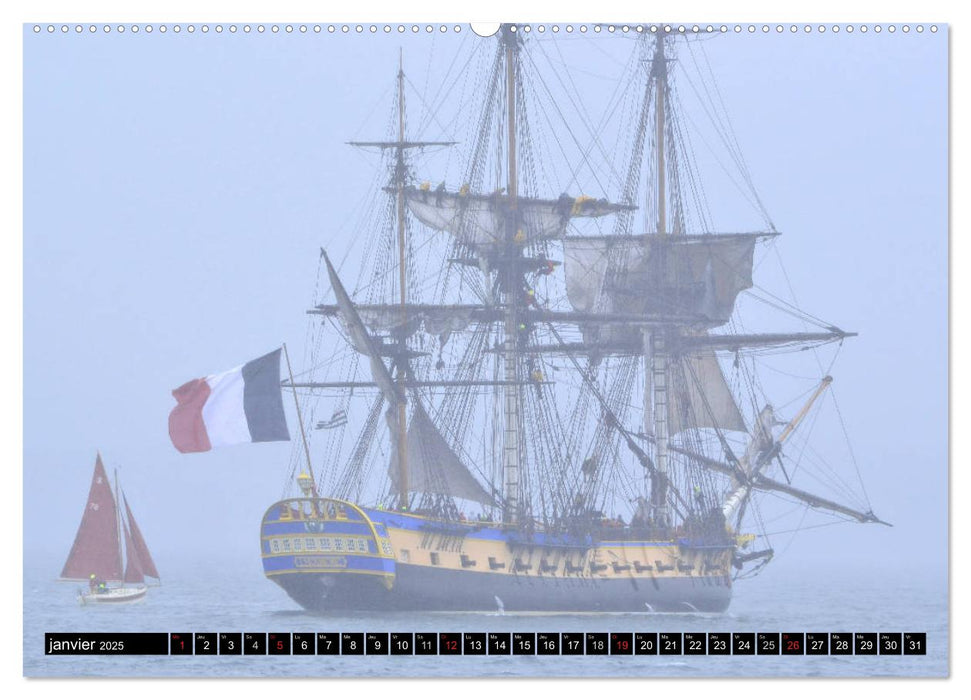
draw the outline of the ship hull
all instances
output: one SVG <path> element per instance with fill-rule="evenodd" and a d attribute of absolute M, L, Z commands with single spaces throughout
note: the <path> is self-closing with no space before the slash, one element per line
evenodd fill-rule
<path fill-rule="evenodd" d="M 135 587 L 130 587 L 111 589 L 104 593 L 86 592 L 80 592 L 78 596 L 79 602 L 83 605 L 94 604 L 115 605 L 128 604 L 140 601 L 144 598 L 147 593 L 147 587 L 143 586 L 137 586 Z"/>
<path fill-rule="evenodd" d="M 651 583 L 641 580 L 585 580 L 575 581 L 545 577 L 531 578 L 400 565 L 391 591 L 371 576 L 350 574 L 287 574 L 273 578 L 293 600 L 306 609 L 319 612 L 338 611 L 496 611 L 500 608 L 506 612 L 723 612 L 728 608 L 731 598 L 731 587 L 715 577 L 670 577 Z"/>
<path fill-rule="evenodd" d="M 422 611 L 597 612 L 722 612 L 729 606 L 732 590 L 730 573 L 733 545 L 647 536 L 626 528 L 614 528 L 595 538 L 518 532 L 494 523 L 445 521 L 421 515 L 364 507 L 335 499 L 292 499 L 274 504 L 265 514 L 260 532 L 264 573 L 302 607 L 316 611 Z"/>

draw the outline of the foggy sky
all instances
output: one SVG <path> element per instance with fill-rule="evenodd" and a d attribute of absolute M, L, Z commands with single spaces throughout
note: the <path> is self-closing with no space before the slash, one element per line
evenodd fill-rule
<path fill-rule="evenodd" d="M 297 366 L 306 358 L 307 308 L 321 300 L 327 284 L 317 285 L 318 248 L 324 244 L 350 280 L 356 277 L 357 249 L 346 222 L 376 176 L 376 160 L 352 151 L 344 141 L 386 137 L 400 46 L 410 82 L 431 101 L 461 42 L 492 41 L 462 36 L 194 35 L 35 35 L 24 28 L 24 556 L 66 557 L 82 512 L 97 449 L 110 471 L 119 466 L 128 497 L 163 574 L 211 554 L 259 564 L 258 529 L 263 511 L 283 493 L 292 444 L 243 445 L 195 455 L 177 454 L 166 434 L 173 389 L 189 379 L 236 366 L 287 342 Z M 915 565 L 943 573 L 947 554 L 947 37 L 940 35 L 734 35 L 705 41 L 719 87 L 759 194 L 783 236 L 777 245 L 800 307 L 861 335 L 847 343 L 833 371 L 841 409 L 874 511 L 896 527 L 846 525 L 804 532 L 788 546 L 773 567 L 839 566 L 864 571 Z M 614 87 L 607 79 L 629 55 L 633 42 L 608 37 L 563 38 L 558 47 L 597 115 Z M 759 268 L 756 281 L 788 299 L 786 277 Z M 466 136 L 457 125 L 453 133 L 423 132 L 425 138 Z M 422 100 L 412 93 L 409 104 L 418 123 Z M 291 404 L 286 403 L 293 437 L 298 434 Z"/>

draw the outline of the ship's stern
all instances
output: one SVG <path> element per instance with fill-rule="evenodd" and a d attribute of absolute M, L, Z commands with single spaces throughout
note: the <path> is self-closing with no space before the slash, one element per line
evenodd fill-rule
<path fill-rule="evenodd" d="M 283 588 L 292 599 L 304 608 L 312 610 L 380 608 L 395 585 L 395 558 L 390 540 L 383 524 L 372 521 L 362 509 L 350 502 L 327 498 L 293 498 L 274 503 L 264 514 L 261 525 L 261 555 L 265 575 Z"/>

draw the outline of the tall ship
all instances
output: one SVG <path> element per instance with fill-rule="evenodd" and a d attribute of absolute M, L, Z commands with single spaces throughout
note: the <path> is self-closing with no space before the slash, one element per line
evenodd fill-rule
<path fill-rule="evenodd" d="M 861 488 L 849 489 L 853 464 L 833 496 L 811 472 L 805 436 L 833 388 L 828 366 L 780 404 L 770 400 L 758 375 L 762 357 L 811 352 L 855 335 L 767 294 L 756 295 L 794 322 L 787 328 L 752 328 L 737 319 L 739 296 L 752 291 L 756 256 L 780 235 L 768 217 L 756 230 L 721 231 L 710 221 L 675 86 L 685 39 L 657 27 L 637 34 L 628 68 L 627 117 L 615 130 L 619 145 L 608 153 L 587 110 L 559 79 L 543 75 L 530 51 L 544 51 L 538 35 L 504 24 L 479 62 L 468 141 L 421 140 L 406 123 L 406 76 L 399 64 L 393 124 L 384 140 L 350 142 L 385 163 L 360 237 L 357 287 L 322 248 L 320 275 L 324 291 L 309 311 L 313 333 L 305 369 L 283 383 L 295 392 L 301 428 L 313 426 L 291 459 L 290 494 L 267 508 L 261 523 L 260 542 L 264 574 L 309 610 L 724 611 L 730 604 L 734 579 L 760 571 L 774 556 L 759 506 L 768 498 L 857 523 L 879 523 Z M 599 151 L 607 165 L 584 180 L 603 184 L 596 197 L 577 191 L 577 172 L 548 172 L 543 156 L 574 143 L 581 158 Z M 583 144 L 567 117 L 556 135 L 556 113 L 569 113 L 591 128 L 591 144 Z M 752 183 L 730 130 L 724 140 L 744 187 Z M 428 164 L 446 162 L 448 174 L 419 171 Z M 423 102 L 424 124 L 442 124 Z M 753 188 L 744 191 L 765 212 Z"/>

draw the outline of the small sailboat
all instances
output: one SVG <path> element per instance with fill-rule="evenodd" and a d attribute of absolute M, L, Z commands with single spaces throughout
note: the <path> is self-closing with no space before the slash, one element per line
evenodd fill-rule
<path fill-rule="evenodd" d="M 116 476 L 114 493 L 98 453 L 92 481 L 83 516 L 68 558 L 61 573 L 61 580 L 88 582 L 88 589 L 78 590 L 79 603 L 129 603 L 142 599 L 147 593 L 146 576 L 161 580 L 158 571 Z M 127 559 L 123 557 L 122 538 Z M 124 515 L 119 506 L 124 502 Z"/>

